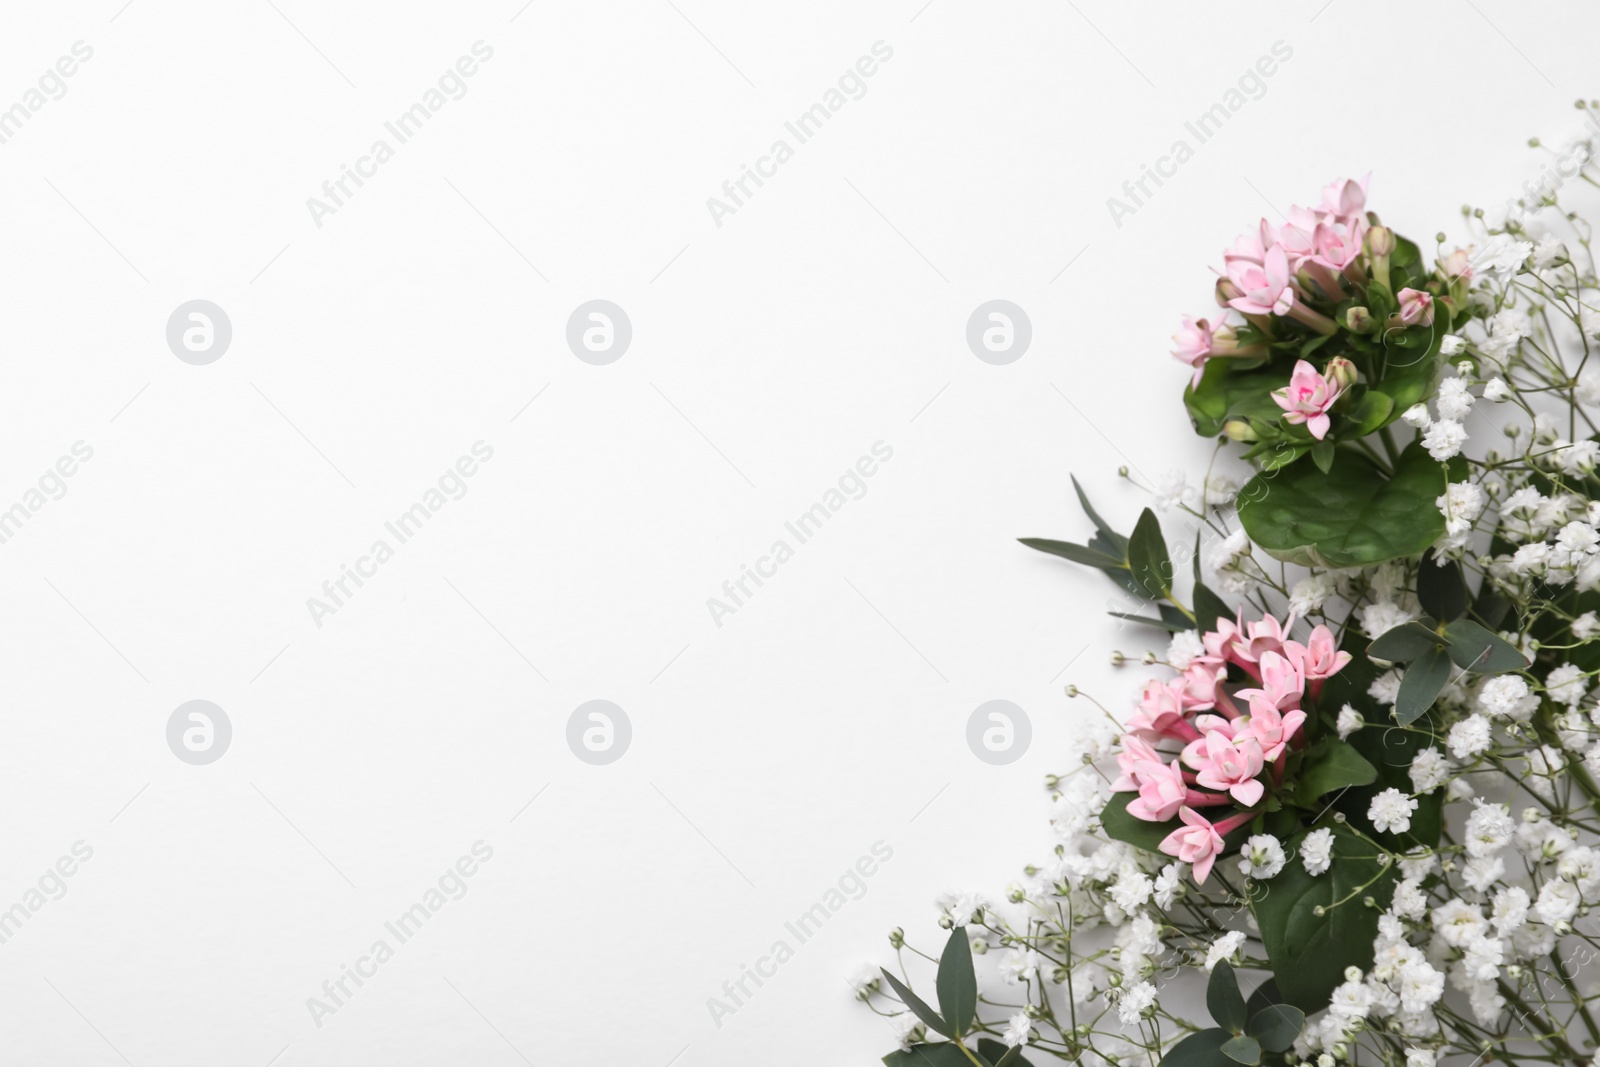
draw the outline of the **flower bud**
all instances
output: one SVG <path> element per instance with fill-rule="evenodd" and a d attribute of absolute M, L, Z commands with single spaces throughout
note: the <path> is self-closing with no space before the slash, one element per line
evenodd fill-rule
<path fill-rule="evenodd" d="M 1357 369 L 1351 361 L 1343 357 L 1335 357 L 1328 364 L 1324 372 L 1324 378 L 1342 390 L 1347 390 L 1357 382 Z"/>
<path fill-rule="evenodd" d="M 1224 308 L 1230 307 L 1229 301 L 1244 295 L 1242 290 L 1227 277 L 1218 278 L 1215 288 L 1215 299 L 1218 306 Z"/>
<path fill-rule="evenodd" d="M 986 940 L 982 938 L 971 938 L 971 950 L 974 955 L 982 955 L 986 954 L 988 947 Z"/>
<path fill-rule="evenodd" d="M 1389 257 L 1395 250 L 1395 238 L 1392 230 L 1384 226 L 1376 225 L 1369 230 L 1365 239 L 1365 249 L 1370 256 L 1379 257 Z"/>
<path fill-rule="evenodd" d="M 1352 332 L 1360 334 L 1370 332 L 1373 328 L 1373 320 L 1368 308 L 1361 306 L 1352 306 L 1346 313 L 1345 324 L 1347 329 Z"/>
<path fill-rule="evenodd" d="M 902 928 L 897 927 L 889 932 L 889 939 L 892 947 L 898 950 L 904 946 L 904 932 Z"/>
<path fill-rule="evenodd" d="M 1235 419 L 1225 423 L 1222 429 L 1224 436 L 1233 441 L 1243 443 L 1253 443 L 1259 439 L 1258 434 L 1252 429 L 1247 421 Z"/>

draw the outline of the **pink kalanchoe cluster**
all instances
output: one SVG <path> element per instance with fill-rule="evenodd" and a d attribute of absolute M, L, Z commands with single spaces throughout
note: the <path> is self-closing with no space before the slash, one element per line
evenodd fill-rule
<path fill-rule="evenodd" d="M 1319 697 L 1323 684 L 1351 661 L 1350 653 L 1339 650 L 1327 626 L 1315 626 L 1305 644 L 1289 638 L 1294 616 L 1282 622 L 1270 615 L 1246 624 L 1241 613 L 1237 620 L 1220 620 L 1215 631 L 1202 634 L 1203 651 L 1174 679 L 1148 681 L 1121 743 L 1118 758 L 1120 774 L 1111 787 L 1116 792 L 1137 792 L 1126 808 L 1133 817 L 1162 824 L 1177 818 L 1183 823 L 1160 843 L 1160 851 L 1192 864 L 1196 881 L 1203 884 L 1222 849 L 1224 835 L 1252 820 L 1269 790 L 1281 786 L 1288 754 L 1304 747 L 1305 700 Z M 1214 823 L 1201 809 L 1238 808 Z M 1254 684 L 1229 685 L 1230 669 Z M 1177 755 L 1157 748 L 1164 743 L 1181 747 Z"/>
<path fill-rule="evenodd" d="M 1276 228 L 1262 218 L 1255 232 L 1240 236 L 1224 254 L 1224 272 L 1218 286 L 1219 301 L 1265 328 L 1273 317 L 1290 316 L 1322 333 L 1333 333 L 1337 327 L 1331 319 L 1305 304 L 1306 295 L 1336 302 L 1344 297 L 1340 277 L 1357 284 L 1366 282 L 1361 260 L 1369 224 L 1364 215 L 1370 175 L 1358 180 L 1339 179 L 1326 186 L 1316 207 L 1291 207 L 1286 224 Z M 1186 319 L 1182 330 L 1174 336 L 1173 356 L 1193 367 L 1196 385 L 1207 359 L 1222 356 L 1260 356 L 1265 346 L 1235 344 L 1232 326 L 1224 322 L 1213 329 L 1203 320 Z"/>
<path fill-rule="evenodd" d="M 1331 419 L 1328 413 L 1343 392 L 1343 387 L 1336 379 L 1331 368 L 1328 374 L 1320 373 L 1311 363 L 1300 359 L 1295 366 L 1288 386 L 1271 392 L 1271 396 L 1275 403 L 1284 410 L 1284 420 L 1292 425 L 1305 424 L 1310 433 L 1319 440 L 1324 439 L 1331 428 Z"/>

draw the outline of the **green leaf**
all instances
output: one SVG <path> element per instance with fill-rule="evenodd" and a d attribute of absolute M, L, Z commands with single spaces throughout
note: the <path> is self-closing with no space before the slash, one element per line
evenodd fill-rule
<path fill-rule="evenodd" d="M 1231 1062 L 1221 1054 L 1222 1046 L 1234 1037 L 1228 1031 L 1218 1028 L 1208 1028 L 1196 1032 L 1181 1040 L 1169 1050 L 1160 1062 L 1159 1067 L 1217 1067 Z"/>
<path fill-rule="evenodd" d="M 953 928 L 941 955 L 936 978 L 936 988 L 940 1010 L 954 1037 L 960 1037 L 968 1033 L 976 1013 L 978 994 L 970 942 L 964 926 Z"/>
<path fill-rule="evenodd" d="M 1325 474 L 1331 470 L 1334 461 L 1335 445 L 1332 440 L 1323 440 L 1312 446 L 1309 453 L 1315 465 Z"/>
<path fill-rule="evenodd" d="M 945 1036 L 953 1036 L 950 1029 L 936 1012 L 897 978 L 885 969 L 879 969 L 893 990 L 905 1006 L 930 1029 Z"/>
<path fill-rule="evenodd" d="M 1081 507 L 1094 525 L 1099 533 L 1117 548 L 1117 555 L 1125 555 L 1128 539 L 1114 530 L 1103 520 L 1090 503 L 1084 491 L 1075 476 L 1070 477 Z"/>
<path fill-rule="evenodd" d="M 1432 618 L 1447 622 L 1461 617 L 1466 611 L 1469 593 L 1460 564 L 1455 560 L 1437 561 L 1430 550 L 1420 564 L 1417 579 L 1417 594 L 1423 608 Z"/>
<path fill-rule="evenodd" d="M 1209 979 L 1207 991 L 1207 1007 L 1213 1019 L 1220 1027 L 1236 1034 L 1243 1030 L 1247 1020 L 1245 1001 L 1241 993 L 1232 966 L 1224 959 L 1216 964 Z"/>
<path fill-rule="evenodd" d="M 1333 736 L 1325 736 L 1308 749 L 1301 769 L 1294 802 L 1304 807 L 1313 807 L 1317 799 L 1325 795 L 1348 787 L 1371 784 L 1377 777 L 1377 769 L 1351 745 Z"/>
<path fill-rule="evenodd" d="M 1174 830 L 1182 826 L 1181 820 L 1175 818 L 1165 823 L 1155 823 L 1139 819 L 1127 812 L 1127 805 L 1139 794 L 1132 792 L 1120 792 L 1112 794 L 1099 816 L 1103 830 L 1110 837 L 1149 852 L 1157 852 L 1159 844 Z"/>
<path fill-rule="evenodd" d="M 1343 825 L 1330 826 L 1333 836 L 1333 863 L 1323 875 L 1311 876 L 1300 861 L 1291 862 L 1271 881 L 1271 891 L 1251 902 L 1272 969 L 1285 1001 L 1309 1013 L 1326 1007 L 1333 989 L 1344 981 L 1344 970 L 1351 966 L 1370 970 L 1379 917 L 1390 901 L 1396 880 L 1394 865 L 1379 866 L 1373 847 Z M 1289 839 L 1285 851 L 1298 856 L 1309 829 Z M 1375 897 L 1376 908 L 1364 907 L 1362 897 Z M 1315 914 L 1320 905 L 1325 914 Z"/>
<path fill-rule="evenodd" d="M 1225 422 L 1234 419 L 1256 418 L 1276 424 L 1283 412 L 1271 399 L 1271 392 L 1288 383 L 1294 359 L 1278 360 L 1278 367 L 1257 365 L 1254 369 L 1242 369 L 1229 359 L 1214 359 L 1207 363 L 1198 386 L 1185 387 L 1184 400 L 1197 434 L 1213 438 L 1220 433 Z"/>
<path fill-rule="evenodd" d="M 1006 1046 L 1002 1042 L 987 1038 L 979 1038 L 978 1048 L 981 1055 L 996 1067 L 1032 1067 L 1028 1060 L 1021 1055 L 1022 1046 Z"/>
<path fill-rule="evenodd" d="M 1112 557 L 1082 545 L 1055 540 L 1036 538 L 1019 538 L 1020 543 L 1035 550 L 1067 559 L 1074 562 L 1104 570 L 1125 570 L 1127 565 L 1124 560 Z"/>
<path fill-rule="evenodd" d="M 1451 672 L 1450 656 L 1443 649 L 1432 649 L 1416 659 L 1407 667 L 1401 681 L 1394 712 L 1395 720 L 1403 726 L 1411 724 L 1430 708 L 1449 679 Z"/>
<path fill-rule="evenodd" d="M 1193 606 L 1195 617 L 1195 627 L 1204 632 L 1215 631 L 1218 619 L 1235 619 L 1235 614 L 1219 596 L 1202 583 L 1197 580 L 1193 593 Z"/>
<path fill-rule="evenodd" d="M 916 1044 L 905 1050 L 897 1050 L 883 1057 L 882 1062 L 888 1067 L 972 1067 L 972 1062 L 956 1043 L 949 1042 Z"/>
<path fill-rule="evenodd" d="M 1260 1063 L 1261 1051 L 1261 1044 L 1254 1038 L 1243 1034 L 1232 1038 L 1221 1046 L 1222 1053 L 1235 1062 L 1253 1067 Z"/>
<path fill-rule="evenodd" d="M 1146 625 L 1172 633 L 1176 633 L 1193 629 L 1194 625 L 1185 619 L 1181 622 L 1149 617 L 1136 613 L 1113 611 L 1108 611 L 1107 614 L 1118 618 Z"/>
<path fill-rule="evenodd" d="M 1247 1015 L 1253 1018 L 1269 1006 L 1284 1003 L 1275 978 L 1270 977 L 1256 987 L 1248 1000 L 1246 1008 Z"/>
<path fill-rule="evenodd" d="M 1412 621 L 1390 629 L 1369 644 L 1366 650 L 1369 657 L 1392 662 L 1408 662 L 1433 651 L 1445 642 L 1440 634 L 1430 627 L 1420 622 Z"/>
<path fill-rule="evenodd" d="M 1478 674 L 1497 674 L 1526 669 L 1531 662 L 1517 648 L 1473 620 L 1462 618 L 1448 624 L 1444 634 L 1450 659 L 1465 671 Z"/>
<path fill-rule="evenodd" d="M 1147 507 L 1142 513 L 1129 540 L 1128 551 L 1128 565 L 1135 582 L 1154 599 L 1166 599 L 1170 589 L 1173 573 L 1164 536 L 1154 512 Z"/>
<path fill-rule="evenodd" d="M 1409 794 L 1414 788 L 1410 778 L 1410 768 L 1418 752 L 1434 744 L 1435 738 L 1427 718 L 1419 720 L 1410 730 L 1384 723 L 1382 715 L 1363 698 L 1362 708 L 1367 712 L 1368 726 L 1350 736 L 1349 742 L 1377 771 L 1377 779 L 1369 785 L 1351 787 L 1331 800 L 1334 809 L 1344 814 L 1352 825 L 1392 851 L 1405 851 L 1420 844 L 1431 847 L 1439 842 L 1442 827 L 1443 789 L 1417 798 L 1418 804 L 1405 834 L 1378 831 L 1367 816 L 1372 800 L 1383 789 L 1394 788 Z M 1357 665 L 1353 662 L 1342 675 Z"/>
<path fill-rule="evenodd" d="M 1346 431 L 1342 436 L 1359 438 L 1374 432 L 1394 419 L 1394 402 L 1386 393 L 1368 390 L 1354 410 L 1348 416 L 1355 425 L 1353 433 Z"/>
<path fill-rule="evenodd" d="M 1339 568 L 1374 565 L 1398 557 L 1419 555 L 1444 533 L 1444 519 L 1433 501 L 1445 491 L 1445 470 L 1414 442 L 1402 453 L 1393 478 L 1388 478 L 1367 458 L 1356 453 L 1346 456 L 1326 475 L 1310 463 L 1298 463 L 1275 473 L 1259 473 L 1240 491 L 1238 516 L 1251 540 L 1275 558 L 1286 562 Z"/>
<path fill-rule="evenodd" d="M 1306 1015 L 1299 1009 L 1289 1005 L 1273 1004 L 1251 1016 L 1246 1032 L 1256 1039 L 1265 1050 L 1280 1054 L 1290 1048 L 1303 1029 Z"/>

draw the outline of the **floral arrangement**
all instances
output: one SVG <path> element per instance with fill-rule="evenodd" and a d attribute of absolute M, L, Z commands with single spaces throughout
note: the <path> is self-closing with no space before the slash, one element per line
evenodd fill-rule
<path fill-rule="evenodd" d="M 1215 287 L 1220 317 L 1184 320 L 1174 354 L 1193 371 L 1183 398 L 1196 432 L 1244 463 L 1247 481 L 1165 482 L 1125 536 L 1077 494 L 1094 532 L 1084 543 L 1025 538 L 1024 545 L 1104 572 L 1129 601 L 1118 623 L 1167 636 L 1139 661 L 1160 671 L 1120 716 L 1068 686 L 1089 713 L 1070 769 L 1048 779 L 1056 848 L 1001 895 L 953 894 L 937 902 L 947 941 L 935 956 L 894 930 L 895 966 L 859 977 L 857 994 L 893 1028 L 889 1067 L 1010 1067 L 1050 1057 L 1093 1064 L 1219 1067 L 1310 1063 L 1420 1067 L 1491 1060 L 1589 1065 L 1600 1043 L 1599 984 L 1583 972 L 1600 940 L 1589 913 L 1600 891 L 1600 437 L 1600 290 L 1587 222 L 1548 187 L 1497 226 L 1471 210 L 1472 246 L 1429 254 L 1379 222 L 1365 181 L 1336 181 L 1279 227 L 1264 222 L 1225 251 Z M 1584 141 L 1569 185 L 1600 185 Z M 1469 453 L 1468 420 L 1493 436 Z M 932 972 L 933 996 L 913 991 Z"/>

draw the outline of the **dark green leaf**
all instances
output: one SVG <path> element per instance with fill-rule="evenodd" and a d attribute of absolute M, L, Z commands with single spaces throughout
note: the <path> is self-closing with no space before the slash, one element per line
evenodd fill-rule
<path fill-rule="evenodd" d="M 1127 538 L 1116 532 L 1103 520 L 1092 506 L 1075 476 L 1070 477 L 1079 502 L 1084 511 L 1101 535 L 1118 548 L 1116 554 L 1121 556 L 1126 554 Z"/>
<path fill-rule="evenodd" d="M 1175 633 L 1188 630 L 1193 628 L 1193 624 L 1186 620 L 1182 622 L 1172 622 L 1165 619 L 1153 618 L 1136 613 L 1108 611 L 1107 614 L 1118 618 L 1150 626 L 1171 633 Z"/>
<path fill-rule="evenodd" d="M 1035 550 L 1062 557 L 1074 562 L 1104 570 L 1126 570 L 1126 563 L 1122 560 L 1074 543 L 1038 538 L 1019 538 L 1020 543 Z"/>
<path fill-rule="evenodd" d="M 1374 432 L 1393 420 L 1394 406 L 1392 399 L 1386 393 L 1368 390 L 1355 410 L 1349 413 L 1349 417 L 1355 425 L 1353 434 L 1347 430 L 1343 436 L 1363 437 Z"/>
<path fill-rule="evenodd" d="M 1417 594 L 1423 608 L 1433 618 L 1447 622 L 1458 618 L 1466 612 L 1469 593 L 1460 564 L 1455 560 L 1437 561 L 1431 551 L 1420 563 L 1417 580 Z"/>
<path fill-rule="evenodd" d="M 1388 849 L 1401 852 L 1419 845 L 1433 847 L 1441 837 L 1443 789 L 1417 798 L 1418 808 L 1412 815 L 1409 828 L 1404 834 L 1377 831 L 1367 816 L 1372 800 L 1383 789 L 1394 788 L 1409 794 L 1414 788 L 1410 778 L 1410 768 L 1417 753 L 1436 742 L 1425 717 L 1408 729 L 1384 723 L 1376 709 L 1363 704 L 1368 711 L 1368 726 L 1350 736 L 1349 741 L 1377 771 L 1377 779 L 1369 785 L 1352 787 L 1334 797 L 1331 802 L 1335 809 L 1345 814 L 1350 823 Z"/>
<path fill-rule="evenodd" d="M 1219 596 L 1198 580 L 1195 585 L 1193 594 L 1195 621 L 1194 625 L 1203 632 L 1215 631 L 1218 619 L 1233 619 L 1236 615 Z"/>
<path fill-rule="evenodd" d="M 953 1031 L 951 1036 L 959 1037 L 968 1033 L 976 1013 L 978 993 L 969 937 L 963 925 L 953 928 L 941 955 L 936 978 L 936 987 L 941 1015 Z"/>
<path fill-rule="evenodd" d="M 1515 647 L 1496 634 L 1470 619 L 1461 618 L 1447 625 L 1444 635 L 1448 642 L 1449 658 L 1465 671 L 1478 674 L 1498 674 L 1525 669 L 1529 664 L 1529 659 Z"/>
<path fill-rule="evenodd" d="M 1301 767 L 1295 802 L 1305 807 L 1312 807 L 1317 799 L 1329 793 L 1352 786 L 1371 784 L 1376 779 L 1378 770 L 1351 745 L 1333 736 L 1325 736 L 1308 749 Z"/>
<path fill-rule="evenodd" d="M 1445 470 L 1414 442 L 1402 454 L 1393 479 L 1387 478 L 1371 461 L 1356 453 L 1346 456 L 1326 475 L 1310 463 L 1299 463 L 1278 472 L 1258 474 L 1240 492 L 1238 509 L 1240 519 L 1251 540 L 1275 558 L 1292 563 L 1338 567 L 1368 566 L 1425 551 L 1444 531 L 1444 519 L 1433 502 L 1445 489 Z"/>
<path fill-rule="evenodd" d="M 1184 400 L 1196 431 L 1200 436 L 1214 437 L 1220 433 L 1225 422 L 1234 419 L 1258 418 L 1276 424 L 1283 411 L 1271 400 L 1271 391 L 1288 383 L 1294 359 L 1282 360 L 1276 370 L 1271 364 L 1246 370 L 1234 365 L 1234 359 L 1213 359 L 1205 367 L 1199 386 L 1185 387 Z"/>
<path fill-rule="evenodd" d="M 937 1033 L 947 1036 L 954 1036 L 938 1013 L 928 1005 L 897 978 L 885 969 L 880 968 L 881 972 L 902 1003 L 928 1027 Z"/>
<path fill-rule="evenodd" d="M 1238 1033 L 1243 1030 L 1247 1019 L 1245 1002 L 1232 967 L 1227 961 L 1223 960 L 1216 964 L 1210 975 L 1207 991 L 1207 1007 L 1214 1021 L 1221 1027 L 1233 1033 Z"/>
<path fill-rule="evenodd" d="M 1366 647 L 1367 654 L 1373 658 L 1393 662 L 1411 661 L 1433 651 L 1445 642 L 1440 634 L 1430 627 L 1420 622 L 1412 621 L 1393 628 L 1382 634 Z"/>
<path fill-rule="evenodd" d="M 988 1038 L 979 1038 L 978 1048 L 981 1055 L 996 1067 L 1032 1067 L 1028 1060 L 1021 1055 L 1022 1046 L 1008 1047 L 1001 1042 Z"/>
<path fill-rule="evenodd" d="M 972 1067 L 972 1062 L 957 1044 L 949 1042 L 916 1044 L 905 1050 L 897 1050 L 883 1057 L 882 1062 L 888 1067 Z"/>
<path fill-rule="evenodd" d="M 1128 565 L 1136 583 L 1154 599 L 1164 599 L 1170 590 L 1173 574 L 1164 536 L 1154 512 L 1147 507 L 1142 513 L 1129 540 L 1128 553 Z"/>
<path fill-rule="evenodd" d="M 1283 1003 L 1283 999 L 1274 978 L 1269 977 L 1257 987 L 1248 999 L 1246 1009 L 1247 1015 L 1253 1018 L 1266 1008 L 1272 1005 Z"/>
<path fill-rule="evenodd" d="M 1414 660 L 1406 669 L 1402 677 L 1394 713 L 1396 721 L 1402 725 L 1409 725 L 1424 714 L 1433 704 L 1450 677 L 1451 671 L 1450 656 L 1442 649 L 1433 649 Z"/>
<path fill-rule="evenodd" d="M 1221 1054 L 1221 1047 L 1234 1036 L 1221 1028 L 1207 1028 L 1190 1035 L 1172 1047 L 1161 1060 L 1158 1067 L 1217 1067 L 1231 1062 Z"/>
<path fill-rule="evenodd" d="M 1312 446 L 1309 453 L 1315 465 L 1324 473 L 1328 473 L 1331 469 L 1334 461 L 1335 445 L 1332 440 L 1324 440 Z"/>
<path fill-rule="evenodd" d="M 1333 865 L 1320 876 L 1311 876 L 1296 858 L 1270 882 L 1270 891 L 1251 902 L 1272 969 L 1285 1001 L 1309 1013 L 1324 1008 L 1350 965 L 1370 970 L 1379 916 L 1388 905 L 1396 879 L 1393 865 L 1379 866 L 1372 846 L 1341 825 L 1333 824 Z M 1308 830 L 1288 840 L 1285 851 L 1298 857 Z M 1376 908 L 1364 907 L 1362 897 L 1375 897 Z M 1325 914 L 1315 914 L 1320 905 Z"/>
<path fill-rule="evenodd" d="M 1290 1048 L 1304 1027 L 1305 1015 L 1300 1009 L 1289 1005 L 1277 1004 L 1268 1006 L 1251 1016 L 1247 1031 L 1253 1037 L 1268 1051 L 1276 1053 L 1283 1052 Z"/>
<path fill-rule="evenodd" d="M 1254 1038 L 1243 1034 L 1232 1038 L 1221 1047 L 1222 1053 L 1235 1062 L 1253 1067 L 1260 1063 L 1261 1051 L 1261 1044 Z"/>

